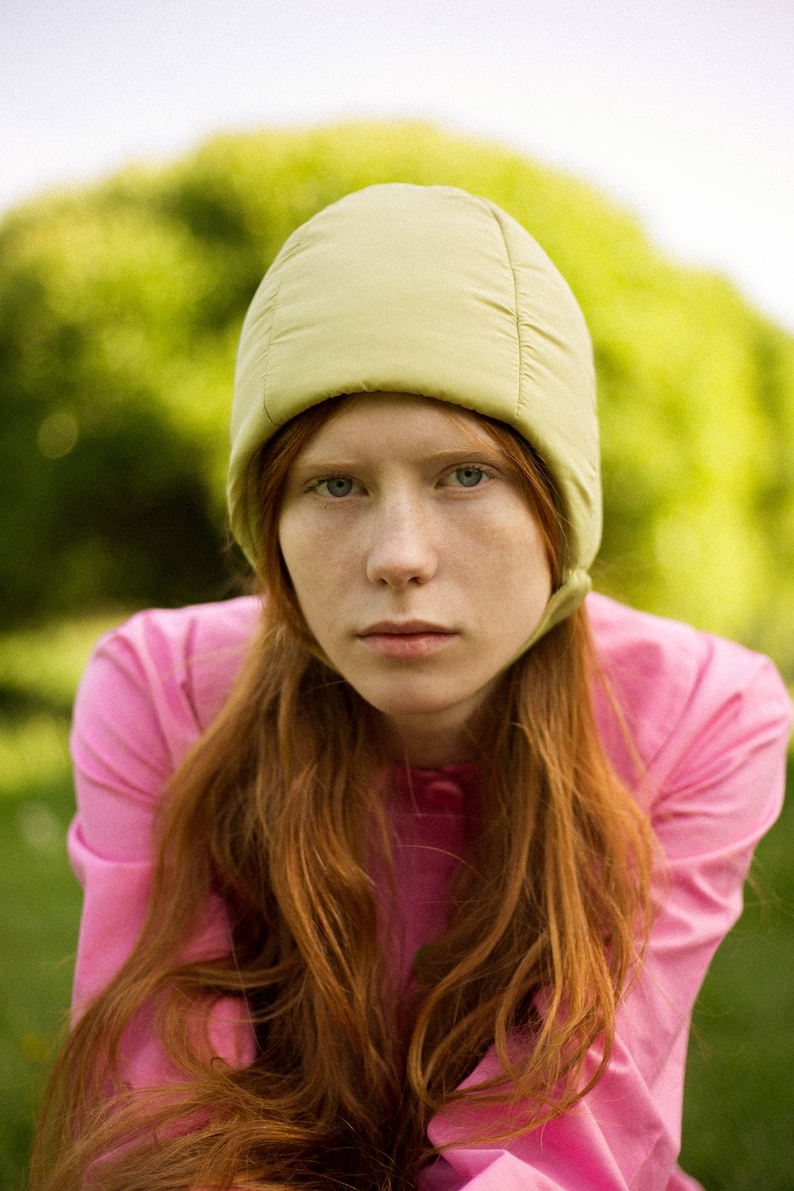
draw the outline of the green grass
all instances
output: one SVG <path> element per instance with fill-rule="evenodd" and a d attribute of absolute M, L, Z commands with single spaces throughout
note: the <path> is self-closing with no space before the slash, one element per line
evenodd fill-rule
<path fill-rule="evenodd" d="M 68 1003 L 81 899 L 80 891 L 66 860 L 62 841 L 73 806 L 73 794 L 68 774 L 47 783 L 46 788 L 30 785 L 15 796 L 0 797 L 0 956 L 0 1187 L 5 1191 L 19 1191 L 24 1185 L 24 1171 L 30 1147 L 35 1109 L 50 1045 Z"/>
<path fill-rule="evenodd" d="M 0 639 L 0 991 L 0 1191 L 22 1191 L 37 1101 L 51 1045 L 68 1006 L 81 894 L 65 859 L 63 840 L 74 802 L 66 752 L 67 715 L 73 689 L 94 638 L 117 617 L 82 621 Z M 763 896 L 749 888 L 745 915 L 717 954 L 697 1006 L 687 1077 L 682 1165 L 711 1191 L 787 1191 L 794 1185 L 794 892 L 794 803 L 759 847 L 755 871 Z"/>

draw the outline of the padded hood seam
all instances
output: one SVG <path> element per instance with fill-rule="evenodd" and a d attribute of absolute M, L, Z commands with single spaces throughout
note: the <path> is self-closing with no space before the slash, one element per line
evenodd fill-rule
<path fill-rule="evenodd" d="M 522 338 L 519 315 L 518 288 L 518 283 L 503 227 L 496 210 L 488 200 L 481 200 L 488 209 L 498 228 L 513 286 L 514 302 L 514 315 L 516 328 L 517 362 L 517 372 L 516 401 L 512 419 L 510 424 L 515 425 L 521 405 L 522 385 L 522 364 L 524 357 L 524 346 Z"/>

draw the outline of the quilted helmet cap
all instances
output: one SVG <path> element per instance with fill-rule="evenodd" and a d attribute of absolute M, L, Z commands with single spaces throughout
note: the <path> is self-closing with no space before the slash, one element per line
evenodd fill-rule
<path fill-rule="evenodd" d="M 376 185 L 351 194 L 318 213 L 289 237 L 256 291 L 242 329 L 236 370 L 227 494 L 232 531 L 252 563 L 256 560 L 259 511 L 251 464 L 260 447 L 294 416 L 323 400 L 346 394 L 382 391 L 427 396 L 485 414 L 515 428 L 544 460 L 555 485 L 563 534 L 562 581 L 525 649 L 578 605 L 590 588 L 589 572 L 601 535 L 601 497 L 594 369 L 591 342 L 581 310 L 565 280 L 529 233 L 494 203 L 454 188 L 397 184 Z"/>

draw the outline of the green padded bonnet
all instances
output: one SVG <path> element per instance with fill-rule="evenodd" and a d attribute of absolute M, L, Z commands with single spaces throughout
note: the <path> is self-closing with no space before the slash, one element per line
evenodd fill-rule
<path fill-rule="evenodd" d="M 255 563 L 259 513 L 250 463 L 262 445 L 294 416 L 321 401 L 345 394 L 380 391 L 421 395 L 446 401 L 498 419 L 517 430 L 543 458 L 556 486 L 564 541 L 562 584 L 551 599 L 542 620 L 525 649 L 577 606 L 591 586 L 587 572 L 597 552 L 601 530 L 601 500 L 594 369 L 590 339 L 581 310 L 562 276 L 528 232 L 492 202 L 453 188 L 388 183 L 359 191 L 322 210 L 289 237 L 259 286 L 246 316 L 239 347 L 231 428 L 232 445 L 227 490 L 231 529 L 250 560 Z"/>

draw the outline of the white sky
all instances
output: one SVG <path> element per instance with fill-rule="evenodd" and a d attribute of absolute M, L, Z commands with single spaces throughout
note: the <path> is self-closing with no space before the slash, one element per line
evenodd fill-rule
<path fill-rule="evenodd" d="M 485 133 L 592 180 L 639 214 L 656 242 L 681 259 L 718 268 L 732 277 L 754 303 L 794 331 L 794 0 L 436 0 L 16 0 L 3 0 L 0 9 L 0 210 L 43 187 L 100 175 L 132 158 L 157 158 L 183 151 L 218 129 L 325 122 L 341 116 L 422 116 L 464 132 Z"/>

